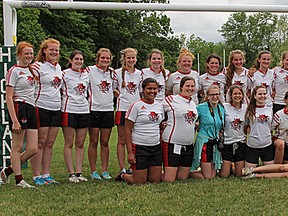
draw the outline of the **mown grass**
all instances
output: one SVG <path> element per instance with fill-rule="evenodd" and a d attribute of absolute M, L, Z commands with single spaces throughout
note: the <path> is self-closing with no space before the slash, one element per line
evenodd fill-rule
<path fill-rule="evenodd" d="M 62 184 L 39 187 L 38 190 L 26 189 L 19 189 L 14 187 L 14 181 L 13 176 L 9 183 L 0 188 L 0 215 L 288 215 L 288 210 L 287 201 L 288 179 L 260 179 L 244 180 L 232 177 L 227 179 L 221 179 L 207 180 L 203 181 L 190 179 L 186 181 L 171 183 L 149 184 L 138 186 L 133 186 L 122 183 L 117 183 L 113 180 L 109 181 L 90 181 L 86 183 L 72 184 L 68 182 L 68 177 L 63 155 L 63 140 L 62 133 L 59 133 L 57 141 L 54 147 L 54 151 L 52 169 L 52 176 Z M 118 171 L 118 166 L 116 154 L 116 130 L 114 129 L 110 144 L 111 148 L 110 171 L 114 177 Z M 23 170 L 24 176 L 29 183 L 31 183 L 32 174 L 30 168 Z M 89 177 L 89 169 L 87 155 L 87 151 L 85 155 L 84 175 Z M 86 148 L 88 143 L 86 139 Z"/>

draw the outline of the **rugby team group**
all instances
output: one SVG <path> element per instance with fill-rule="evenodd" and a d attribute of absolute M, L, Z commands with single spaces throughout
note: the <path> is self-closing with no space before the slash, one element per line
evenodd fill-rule
<path fill-rule="evenodd" d="M 4 185 L 12 173 L 15 177 L 16 187 L 27 188 L 43 185 L 59 183 L 50 174 L 53 147 L 60 126 L 64 136 L 64 157 L 69 174 L 68 181 L 74 183 L 89 181 L 82 173 L 85 139 L 89 132 L 88 158 L 90 167 L 90 180 L 112 179 L 108 169 L 109 159 L 109 140 L 112 129 L 116 123 L 118 133 L 117 154 L 119 166 L 119 174 L 115 177 L 115 181 L 124 181 L 131 184 L 155 183 L 160 181 L 171 182 L 188 178 L 205 179 L 235 175 L 245 178 L 262 177 L 288 177 L 288 150 L 286 146 L 288 125 L 288 52 L 284 52 L 281 58 L 279 67 L 270 69 L 271 55 L 269 51 L 260 51 L 255 61 L 255 65 L 248 69 L 243 66 L 245 62 L 245 53 L 239 50 L 231 50 L 228 66 L 221 69 L 221 58 L 213 53 L 206 58 L 206 71 L 202 75 L 191 69 L 195 56 L 184 47 L 180 52 L 177 62 L 178 71 L 171 73 L 165 69 L 163 52 L 153 48 L 148 57 L 148 67 L 141 70 L 136 69 L 137 49 L 127 48 L 121 51 L 121 68 L 114 70 L 111 66 L 113 56 L 108 48 L 101 48 L 97 51 L 95 65 L 83 68 L 84 54 L 78 50 L 72 51 L 65 71 L 58 65 L 60 45 L 58 40 L 50 38 L 43 41 L 35 58 L 33 46 L 25 41 L 19 42 L 16 49 L 17 63 L 8 70 L 6 76 L 6 99 L 9 115 L 9 125 L 12 132 L 11 165 L 0 170 L 0 184 Z M 33 173 L 33 185 L 27 183 L 22 176 L 21 165 L 30 160 Z M 101 171 L 96 169 L 98 141 L 100 145 Z M 23 141 L 26 140 L 26 149 L 22 153 Z M 130 168 L 125 168 L 127 158 Z M 114 111 L 114 101 L 116 97 L 116 111 Z M 75 144 L 75 156 L 72 155 Z"/>

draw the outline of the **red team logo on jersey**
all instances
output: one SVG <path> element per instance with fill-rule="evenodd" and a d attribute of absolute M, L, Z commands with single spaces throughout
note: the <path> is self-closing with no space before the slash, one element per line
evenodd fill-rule
<path fill-rule="evenodd" d="M 151 121 L 156 122 L 158 119 L 158 114 L 155 112 L 151 111 L 149 115 L 150 122 Z"/>
<path fill-rule="evenodd" d="M 79 83 L 78 85 L 77 83 L 77 86 L 73 88 L 76 92 L 77 95 L 81 95 L 81 96 L 85 94 L 86 88 L 86 87 L 83 83 Z"/>
<path fill-rule="evenodd" d="M 266 123 L 269 119 L 269 117 L 264 114 L 259 115 L 257 118 L 256 118 L 258 122 L 262 123 Z"/>
<path fill-rule="evenodd" d="M 234 121 L 230 122 L 231 128 L 232 129 L 234 129 L 236 131 L 240 131 L 241 126 L 243 123 L 244 122 L 239 119 L 241 118 L 234 118 Z"/>
<path fill-rule="evenodd" d="M 175 80 L 181 80 L 181 77 L 179 76 L 175 78 L 177 79 Z"/>
<path fill-rule="evenodd" d="M 218 81 L 214 81 L 211 85 L 217 85 L 220 89 L 221 85 Z"/>
<path fill-rule="evenodd" d="M 138 86 L 133 82 L 128 82 L 128 85 L 126 85 L 126 89 L 127 93 L 131 94 L 131 95 L 135 94 L 136 90 L 136 86 Z"/>
<path fill-rule="evenodd" d="M 196 120 L 196 116 L 197 116 L 194 112 L 190 110 L 190 112 L 188 109 L 187 113 L 183 114 L 184 118 L 185 118 L 185 122 L 186 122 L 191 125 L 192 125 L 195 120 Z"/>
<path fill-rule="evenodd" d="M 27 76 L 27 80 L 25 81 L 27 81 L 29 85 L 34 86 L 35 84 L 35 82 L 34 77 L 30 76 Z"/>
<path fill-rule="evenodd" d="M 54 77 L 54 80 L 52 81 L 50 81 L 51 86 L 57 89 L 58 88 L 60 87 L 61 83 L 61 79 L 58 77 Z"/>
<path fill-rule="evenodd" d="M 109 88 L 110 90 L 111 83 L 109 83 L 106 81 L 101 81 L 101 83 L 97 85 L 99 87 L 100 91 L 101 92 L 107 94 L 105 93 L 109 93 Z"/>
<path fill-rule="evenodd" d="M 236 80 L 238 81 L 235 81 L 233 85 L 237 85 L 243 87 L 244 83 L 243 84 L 240 80 Z"/>
<path fill-rule="evenodd" d="M 158 88 L 158 92 L 160 92 L 164 89 L 164 85 L 160 85 L 159 83 Z"/>

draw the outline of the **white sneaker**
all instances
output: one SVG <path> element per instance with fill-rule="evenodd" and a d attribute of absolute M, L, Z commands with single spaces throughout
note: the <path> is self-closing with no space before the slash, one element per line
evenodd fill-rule
<path fill-rule="evenodd" d="M 6 176 L 5 171 L 6 167 L 3 167 L 0 172 L 0 176 L 2 181 L 2 185 L 7 183 L 8 181 L 8 176 Z"/>
<path fill-rule="evenodd" d="M 73 174 L 70 178 L 69 176 L 69 182 L 72 183 L 79 183 L 79 181 L 77 177 Z"/>
<path fill-rule="evenodd" d="M 16 186 L 16 187 L 25 188 L 36 188 L 36 187 L 29 184 L 24 180 L 21 180 Z"/>
<path fill-rule="evenodd" d="M 87 182 L 89 180 L 81 175 L 78 177 L 77 177 L 80 183 L 81 182 Z"/>

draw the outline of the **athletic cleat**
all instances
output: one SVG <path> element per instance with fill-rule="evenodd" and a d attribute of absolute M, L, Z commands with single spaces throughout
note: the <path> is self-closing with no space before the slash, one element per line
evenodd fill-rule
<path fill-rule="evenodd" d="M 75 176 L 75 174 L 71 175 L 69 178 L 69 182 L 72 183 L 79 183 L 79 179 Z"/>
<path fill-rule="evenodd" d="M 102 179 L 98 173 L 99 172 L 95 171 L 91 173 L 91 178 L 97 180 L 101 180 Z"/>
<path fill-rule="evenodd" d="M 7 183 L 9 178 L 8 177 L 5 173 L 5 169 L 8 169 L 5 167 L 3 167 L 0 172 L 1 179 L 2 181 L 2 185 L 6 184 Z"/>
<path fill-rule="evenodd" d="M 49 175 L 48 177 L 42 179 L 45 181 L 49 184 L 59 184 L 61 183 L 56 181 L 53 179 L 54 178 Z"/>
<path fill-rule="evenodd" d="M 131 175 L 133 171 L 132 170 L 130 166 L 129 168 L 127 168 L 125 173 L 128 174 L 130 174 Z"/>
<path fill-rule="evenodd" d="M 81 182 L 88 182 L 88 179 L 84 177 L 81 175 L 78 177 L 77 177 L 80 183 Z"/>
<path fill-rule="evenodd" d="M 38 186 L 46 185 L 49 184 L 49 183 L 45 181 L 42 177 L 37 177 L 37 178 L 33 180 L 33 183 Z"/>
<path fill-rule="evenodd" d="M 105 172 L 102 172 L 102 178 L 106 180 L 108 180 L 112 179 L 112 178 L 107 171 L 103 171 Z"/>
<path fill-rule="evenodd" d="M 17 187 L 22 188 L 36 188 L 36 187 L 29 184 L 24 180 L 21 180 L 18 184 L 14 185 Z"/>
<path fill-rule="evenodd" d="M 251 167 L 247 168 L 243 168 L 242 171 L 242 176 L 246 176 L 250 174 L 252 174 L 253 170 L 253 168 Z"/>
<path fill-rule="evenodd" d="M 123 177 L 123 176 L 125 173 L 123 169 L 122 170 L 115 178 L 115 181 L 118 182 L 124 182 L 125 181 Z M 126 169 L 125 170 L 126 172 Z"/>
<path fill-rule="evenodd" d="M 251 173 L 247 175 L 242 177 L 242 179 L 248 179 L 255 178 L 256 177 L 256 173 Z"/>

